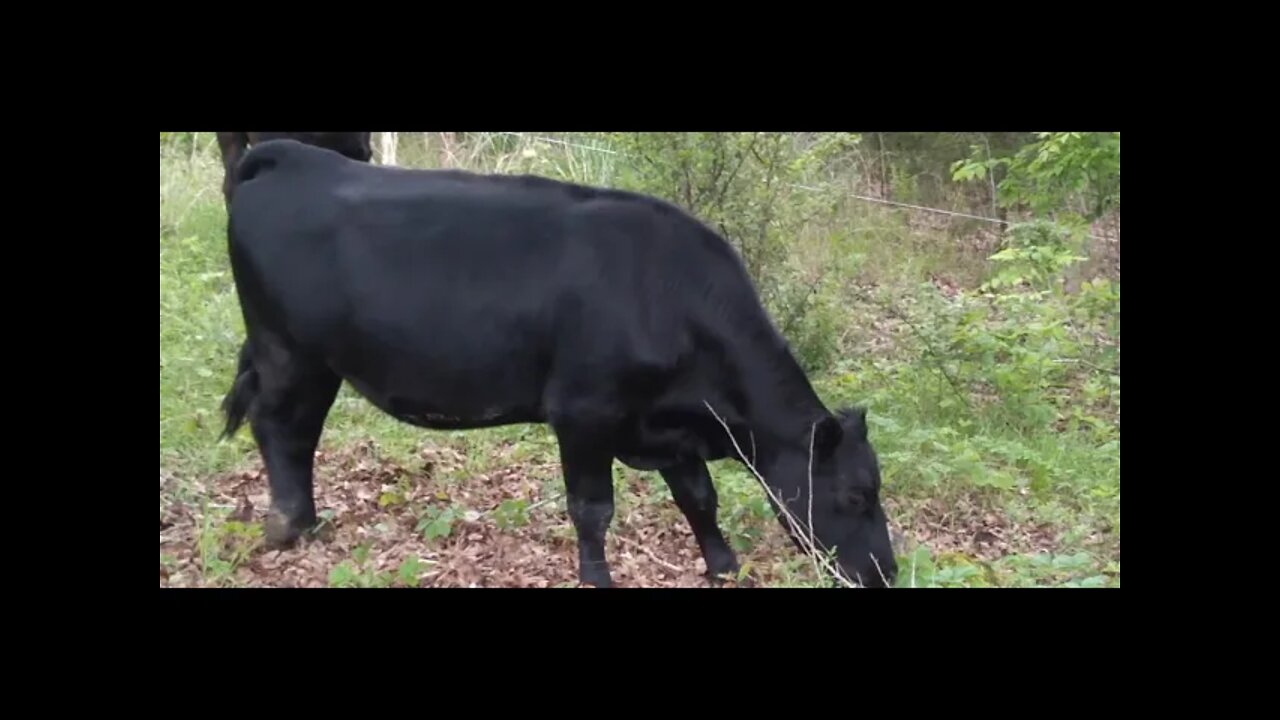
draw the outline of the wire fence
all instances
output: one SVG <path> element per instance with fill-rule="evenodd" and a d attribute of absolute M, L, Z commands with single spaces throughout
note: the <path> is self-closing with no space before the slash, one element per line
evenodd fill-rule
<path fill-rule="evenodd" d="M 953 218 L 963 218 L 980 222 L 1007 226 L 1013 223 L 1008 220 L 959 211 L 914 204 L 851 192 L 845 193 L 852 199 L 879 205 L 883 205 L 935 214 Z M 631 156 L 610 147 L 602 147 L 579 142 L 573 142 L 557 138 L 518 132 L 499 132 L 494 134 L 555 145 L 607 155 L 628 160 L 634 160 Z M 384 156 L 394 165 L 396 141 L 391 137 L 398 133 L 381 133 L 383 137 Z M 808 192 L 820 192 L 820 188 L 791 183 L 791 187 Z M 1089 240 L 1098 241 L 1103 239 L 1089 232 Z"/>
<path fill-rule="evenodd" d="M 866 202 L 897 207 L 955 217 L 970 219 L 1005 226 L 1011 225 L 1010 221 L 992 217 L 890 200 L 854 193 L 845 193 L 849 197 Z M 566 141 L 549 137 L 512 132 L 501 132 L 502 135 L 616 156 L 630 160 L 634 159 L 616 150 Z M 812 192 L 821 192 L 819 188 L 792 183 L 792 188 Z M 1098 236 L 1091 234 L 1086 236 L 1093 240 L 1103 240 Z"/>

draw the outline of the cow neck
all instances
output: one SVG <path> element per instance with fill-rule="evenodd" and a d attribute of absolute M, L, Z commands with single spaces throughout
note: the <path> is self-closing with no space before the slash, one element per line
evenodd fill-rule
<path fill-rule="evenodd" d="M 787 346 L 778 337 L 768 352 L 742 353 L 736 355 L 737 374 L 742 384 L 741 393 L 747 400 L 747 406 L 739 409 L 762 451 L 771 456 L 787 449 L 807 451 L 811 426 L 829 413 Z"/>

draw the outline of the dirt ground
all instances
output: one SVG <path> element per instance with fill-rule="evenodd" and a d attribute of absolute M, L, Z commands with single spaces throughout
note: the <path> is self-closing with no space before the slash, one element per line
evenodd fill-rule
<path fill-rule="evenodd" d="M 414 470 L 377 458 L 368 445 L 338 455 L 317 455 L 316 501 L 323 520 L 317 532 L 289 550 L 269 551 L 260 546 L 260 527 L 270 500 L 262 468 L 207 479 L 189 495 L 202 498 L 201 504 L 174 498 L 174 479 L 162 476 L 162 504 L 160 542 L 162 588 L 222 584 L 242 586 L 329 587 L 336 568 L 343 564 L 368 578 L 395 573 L 410 556 L 420 559 L 413 577 L 394 583 L 427 587 L 576 587 L 577 544 L 560 496 L 541 497 L 544 485 L 527 466 L 516 464 L 496 474 L 453 483 L 436 482 L 435 470 L 451 460 L 447 447 L 428 450 L 422 467 Z M 672 503 L 651 503 L 632 493 L 620 501 L 607 540 L 615 584 L 620 587 L 734 587 L 734 582 L 714 584 L 702 576 L 706 567 L 686 522 Z M 758 564 L 790 545 L 779 530 L 740 559 Z M 210 583 L 208 575 L 217 558 L 234 561 L 231 582 Z M 504 503 L 525 501 L 525 510 L 503 514 Z M 454 517 L 428 529 L 429 521 L 451 511 Z M 204 519 L 229 508 L 231 513 L 206 523 Z M 234 532 L 217 531 L 228 520 Z"/>
<path fill-rule="evenodd" d="M 514 463 L 495 473 L 453 482 L 441 480 L 442 468 L 458 466 L 465 459 L 449 448 L 424 448 L 420 463 L 411 468 L 380 458 L 371 443 L 338 453 L 318 453 L 315 492 L 322 521 L 316 532 L 289 550 L 267 551 L 261 545 L 261 525 L 270 500 L 263 468 L 211 477 L 180 491 L 177 479 L 161 474 L 160 587 L 234 586 L 247 587 L 413 586 L 418 587 L 577 587 L 577 544 L 560 494 L 542 478 L 555 477 L 556 467 Z M 689 528 L 665 489 L 642 485 L 618 494 L 617 510 L 609 532 L 607 550 L 617 587 L 732 588 L 812 581 L 815 575 L 773 519 L 758 519 L 753 546 L 738 553 L 746 571 L 743 580 L 714 583 L 703 575 L 706 567 Z M 1012 526 L 1004 516 L 972 505 L 923 505 L 911 514 L 911 527 L 894 529 L 910 544 L 921 541 L 937 551 L 953 551 L 990 560 L 1011 552 L 1050 551 L 1056 542 L 1045 529 Z"/>

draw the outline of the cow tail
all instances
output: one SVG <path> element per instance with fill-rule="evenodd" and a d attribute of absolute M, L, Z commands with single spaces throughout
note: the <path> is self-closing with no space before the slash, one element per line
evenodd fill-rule
<path fill-rule="evenodd" d="M 222 402 L 222 410 L 226 418 L 226 426 L 221 436 L 224 440 L 230 438 L 239 428 L 248 414 L 253 402 L 259 391 L 259 380 L 257 372 L 252 363 L 250 343 L 246 340 L 240 349 L 238 369 L 232 386 Z"/>

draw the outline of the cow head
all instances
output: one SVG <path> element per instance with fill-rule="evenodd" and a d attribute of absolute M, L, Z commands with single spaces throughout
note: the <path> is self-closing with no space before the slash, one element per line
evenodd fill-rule
<path fill-rule="evenodd" d="M 360 133 L 325 133 L 324 146 L 334 150 L 352 159 L 362 162 L 370 162 L 372 158 L 372 146 L 369 133 L 365 131 Z"/>
<path fill-rule="evenodd" d="M 834 551 L 843 574 L 865 587 L 884 587 L 893 583 L 897 569 L 885 513 L 880 501 L 881 480 L 877 456 L 868 437 L 865 409 L 848 408 L 820 419 L 812 429 L 812 515 L 813 533 L 819 552 Z M 803 528 L 808 525 L 810 514 L 809 502 L 810 474 L 809 443 L 805 442 L 804 453 L 787 453 L 779 456 L 766 476 Z M 784 526 L 792 533 L 791 525 L 783 519 Z M 804 546 L 793 534 L 792 540 Z"/>
<path fill-rule="evenodd" d="M 371 133 L 367 132 L 258 132 L 248 134 L 250 141 L 255 144 L 275 139 L 290 139 L 334 151 L 354 160 L 362 162 L 370 162 L 372 155 Z"/>

